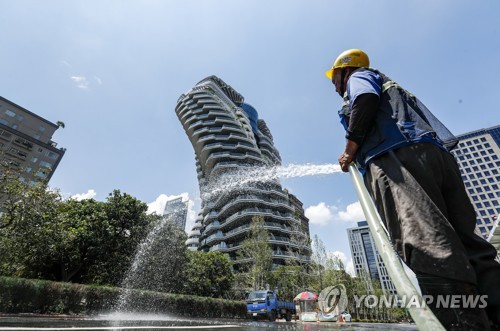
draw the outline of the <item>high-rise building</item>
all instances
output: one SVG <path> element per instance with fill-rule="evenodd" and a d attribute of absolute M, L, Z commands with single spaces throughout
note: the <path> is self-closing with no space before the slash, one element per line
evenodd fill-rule
<path fill-rule="evenodd" d="M 31 184 L 35 184 L 43 180 L 49 181 L 55 171 L 65 152 L 65 148 L 57 148 L 57 143 L 51 140 L 52 136 L 59 126 L 0 96 L 0 159 L 2 166 L 13 167 L 21 172 L 20 179 Z"/>
<path fill-rule="evenodd" d="M 187 216 L 188 206 L 188 201 L 182 201 L 182 197 L 181 197 L 167 201 L 164 209 L 163 216 L 169 220 L 175 223 L 183 230 L 185 230 Z"/>
<path fill-rule="evenodd" d="M 202 201 L 200 214 L 187 242 L 191 249 L 198 249 L 204 251 L 221 251 L 227 253 L 234 264 L 236 271 L 244 261 L 237 253 L 243 240 L 248 237 L 253 216 L 264 217 L 264 226 L 270 235 L 269 244 L 273 251 L 273 262 L 275 266 L 285 264 L 287 260 L 299 263 L 308 263 L 311 255 L 309 240 L 309 221 L 304 215 L 302 204 L 297 198 L 283 189 L 278 179 L 271 177 L 265 180 L 256 180 L 251 176 L 243 181 L 235 184 L 236 179 L 246 172 L 258 169 L 268 169 L 281 164 L 281 158 L 273 142 L 273 137 L 264 120 L 260 119 L 256 110 L 244 101 L 244 97 L 216 76 L 210 76 L 199 83 L 185 94 L 181 95 L 176 106 L 176 113 L 194 149 L 198 177 Z M 230 177 L 235 185 L 220 184 Z"/>
<path fill-rule="evenodd" d="M 396 289 L 390 278 L 384 263 L 377 249 L 373 238 L 370 232 L 368 224 L 365 220 L 361 222 L 358 222 L 358 227 L 347 229 L 348 235 L 354 267 L 357 277 L 374 279 L 380 281 L 381 287 L 384 292 L 389 294 L 396 295 L 397 293 Z"/>
<path fill-rule="evenodd" d="M 476 211 L 476 232 L 486 239 L 490 237 L 495 224 L 498 220 L 500 208 L 500 126 L 495 126 L 490 128 L 477 130 L 457 136 L 459 143 L 452 153 L 455 157 L 459 165 L 460 170 L 467 192 Z"/>

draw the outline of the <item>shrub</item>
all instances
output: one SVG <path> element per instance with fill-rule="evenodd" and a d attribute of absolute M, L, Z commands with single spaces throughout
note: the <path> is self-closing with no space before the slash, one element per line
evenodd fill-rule
<path fill-rule="evenodd" d="M 0 312 L 9 313 L 73 314 L 80 314 L 91 315 L 115 310 L 116 304 L 123 289 L 97 286 L 24 279 L 18 278 L 0 277 Z M 122 310 L 149 313 L 168 313 L 181 316 L 194 317 L 229 318 L 246 318 L 246 307 L 245 302 L 194 296 L 138 290 L 128 290 L 128 301 L 134 305 L 124 306 Z"/>

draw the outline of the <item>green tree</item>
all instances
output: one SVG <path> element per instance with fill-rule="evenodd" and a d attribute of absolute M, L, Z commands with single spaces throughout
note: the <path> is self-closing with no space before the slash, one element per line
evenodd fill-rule
<path fill-rule="evenodd" d="M 277 289 L 281 299 L 287 301 L 293 301 L 294 297 L 308 287 L 303 285 L 302 267 L 298 265 L 294 266 L 280 266 L 274 270 L 272 272 L 271 288 Z"/>
<path fill-rule="evenodd" d="M 311 264 L 310 258 L 311 252 L 309 233 L 306 225 L 301 220 L 300 214 L 296 212 L 295 215 L 295 220 L 289 225 L 292 232 L 290 236 L 290 239 L 288 247 L 288 251 L 292 253 L 297 259 L 287 261 L 287 264 L 291 266 L 298 266 L 297 271 L 299 278 L 301 288 L 304 290 L 308 287 Z"/>
<path fill-rule="evenodd" d="M 324 289 L 324 275 L 328 257 L 325 245 L 318 237 L 317 235 L 314 235 L 313 242 L 313 252 L 311 257 L 312 261 L 312 268 L 315 275 L 319 284 L 319 289 Z"/>
<path fill-rule="evenodd" d="M 147 205 L 128 195 L 115 191 L 109 196 L 107 202 L 99 202 L 92 200 L 77 201 L 73 200 L 62 201 L 58 192 L 48 190 L 44 185 L 26 186 L 21 183 L 13 182 L 19 191 L 16 199 L 10 198 L 3 203 L 4 209 L 1 219 L 4 226 L 0 232 L 0 271 L 5 275 L 73 282 L 113 285 L 119 285 L 130 263 L 138 243 L 145 237 L 151 225 L 157 217 L 153 215 L 146 215 Z"/>
<path fill-rule="evenodd" d="M 89 271 L 101 260 L 107 256 L 104 252 L 103 242 L 107 240 L 109 228 L 105 202 L 99 202 L 92 199 L 87 199 L 80 201 L 72 200 L 68 200 L 63 203 L 60 209 L 60 223 L 61 227 L 60 232 L 66 239 L 60 242 L 59 250 L 62 256 L 57 260 L 53 261 L 54 265 L 54 269 L 60 270 L 60 273 L 55 273 L 54 277 L 58 280 L 65 281 L 70 281 L 82 283 L 107 283 L 101 280 L 110 272 L 120 272 L 115 270 L 102 269 L 102 275 L 97 279 L 89 275 Z"/>
<path fill-rule="evenodd" d="M 226 254 L 219 252 L 210 252 L 188 251 L 189 261 L 185 269 L 185 275 L 184 292 L 189 294 L 213 297 L 223 297 L 231 288 L 234 277 L 231 267 L 231 263 Z"/>
<path fill-rule="evenodd" d="M 57 221 L 49 227 L 43 226 L 48 222 L 52 223 L 52 219 L 57 219 L 59 206 L 61 202 L 61 197 L 57 191 L 47 189 L 46 185 L 43 181 L 35 185 L 31 185 L 21 179 L 21 175 L 18 169 L 11 167 L 7 160 L 3 160 L 0 172 L 0 273 L 5 275 L 30 276 L 46 272 L 50 267 L 43 257 L 47 254 L 54 254 L 54 245 L 61 239 L 57 236 L 58 230 Z M 31 272 L 34 268 L 37 272 Z"/>
<path fill-rule="evenodd" d="M 339 284 L 343 284 L 347 288 L 351 276 L 346 272 L 342 260 L 337 256 L 331 253 L 327 252 L 324 243 L 315 234 L 313 241 L 312 267 L 313 279 L 309 287 L 318 291 L 320 291 L 326 287 Z"/>
<path fill-rule="evenodd" d="M 272 256 L 272 250 L 268 243 L 269 237 L 268 231 L 264 227 L 265 223 L 263 217 L 256 216 L 252 218 L 252 223 L 250 228 L 249 237 L 242 242 L 239 254 L 244 259 L 248 259 L 251 261 L 246 264 L 246 276 L 248 276 L 250 286 L 255 290 L 264 289 L 270 280 L 273 261 Z"/>
<path fill-rule="evenodd" d="M 0 164 L 0 229 L 11 226 L 15 226 L 25 218 L 30 211 L 35 212 L 45 207 L 39 204 L 43 199 L 48 198 L 50 199 L 54 196 L 46 195 L 47 190 L 46 183 L 42 181 L 35 185 L 31 185 L 23 180 L 19 169 L 9 160 L 2 160 Z"/>
<path fill-rule="evenodd" d="M 93 252 L 93 261 L 83 280 L 87 283 L 103 284 L 112 285 L 119 285 L 123 279 L 125 273 L 129 267 L 133 257 L 139 244 L 146 236 L 159 219 L 159 215 L 147 215 L 147 205 L 139 200 L 125 193 L 121 193 L 119 190 L 115 190 L 109 194 L 106 201 L 103 206 L 105 218 L 93 225 L 91 230 L 97 237 L 99 242 L 92 246 Z M 93 217 L 85 213 L 81 216 Z"/>

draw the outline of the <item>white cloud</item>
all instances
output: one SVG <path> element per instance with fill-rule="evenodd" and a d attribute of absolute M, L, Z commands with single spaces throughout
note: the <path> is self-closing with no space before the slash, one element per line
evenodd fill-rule
<path fill-rule="evenodd" d="M 77 87 L 81 89 L 86 89 L 88 88 L 90 83 L 89 82 L 86 77 L 82 76 L 70 76 L 71 80 L 76 83 Z"/>
<path fill-rule="evenodd" d="M 318 204 L 307 208 L 306 207 L 305 214 L 309 219 L 311 224 L 322 225 L 326 225 L 337 221 L 348 222 L 355 222 L 365 220 L 365 218 L 363 213 L 359 202 L 355 202 L 347 206 L 345 210 L 341 210 L 336 206 L 332 206 L 326 205 L 323 201 Z"/>
<path fill-rule="evenodd" d="M 346 211 L 340 211 L 338 214 L 339 219 L 343 221 L 350 222 L 354 222 L 361 221 L 366 219 L 363 212 L 360 204 L 359 201 L 347 205 L 349 206 L 346 207 Z"/>
<path fill-rule="evenodd" d="M 75 200 L 80 201 L 88 199 L 93 199 L 96 195 L 96 193 L 94 189 L 89 189 L 86 193 L 76 194 L 71 196 L 70 198 Z"/>
<path fill-rule="evenodd" d="M 102 79 L 96 76 L 94 76 L 94 79 L 97 81 L 98 85 L 102 85 Z"/>
<path fill-rule="evenodd" d="M 317 205 L 308 207 L 305 211 L 305 216 L 309 218 L 311 224 L 325 225 L 330 222 L 333 218 L 333 215 L 332 208 L 328 206 L 323 202 L 321 202 Z"/>

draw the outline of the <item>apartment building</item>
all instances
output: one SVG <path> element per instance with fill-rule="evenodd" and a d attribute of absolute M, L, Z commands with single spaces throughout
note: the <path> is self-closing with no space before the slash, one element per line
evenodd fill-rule
<path fill-rule="evenodd" d="M 202 80 L 193 88 L 179 98 L 175 111 L 195 151 L 196 166 L 202 201 L 200 213 L 193 229 L 189 234 L 187 244 L 190 249 L 225 252 L 234 263 L 236 271 L 240 263 L 249 263 L 238 254 L 241 243 L 248 236 L 253 216 L 260 216 L 264 218 L 266 231 L 270 234 L 269 243 L 273 251 L 273 266 L 285 265 L 289 261 L 300 263 L 309 263 L 311 252 L 309 241 L 309 222 L 304 213 L 301 202 L 281 186 L 279 179 L 254 180 L 250 177 L 235 185 L 225 187 L 220 183 L 229 178 L 235 178 L 256 169 L 265 169 L 281 165 L 281 159 L 278 151 L 274 145 L 273 137 L 265 121 L 259 117 L 257 110 L 244 101 L 243 96 L 215 75 Z"/>
<path fill-rule="evenodd" d="M 0 160 L 3 166 L 13 167 L 21 171 L 20 179 L 34 185 L 43 180 L 49 181 L 65 153 L 65 148 L 58 148 L 56 142 L 52 141 L 52 136 L 59 126 L 24 108 L 7 99 L 0 97 Z"/>
<path fill-rule="evenodd" d="M 202 222 L 203 220 L 203 214 L 199 213 L 192 228 L 188 234 L 188 238 L 186 242 L 186 245 L 189 250 L 193 251 L 197 251 L 200 246 L 200 239 L 203 228 Z"/>

